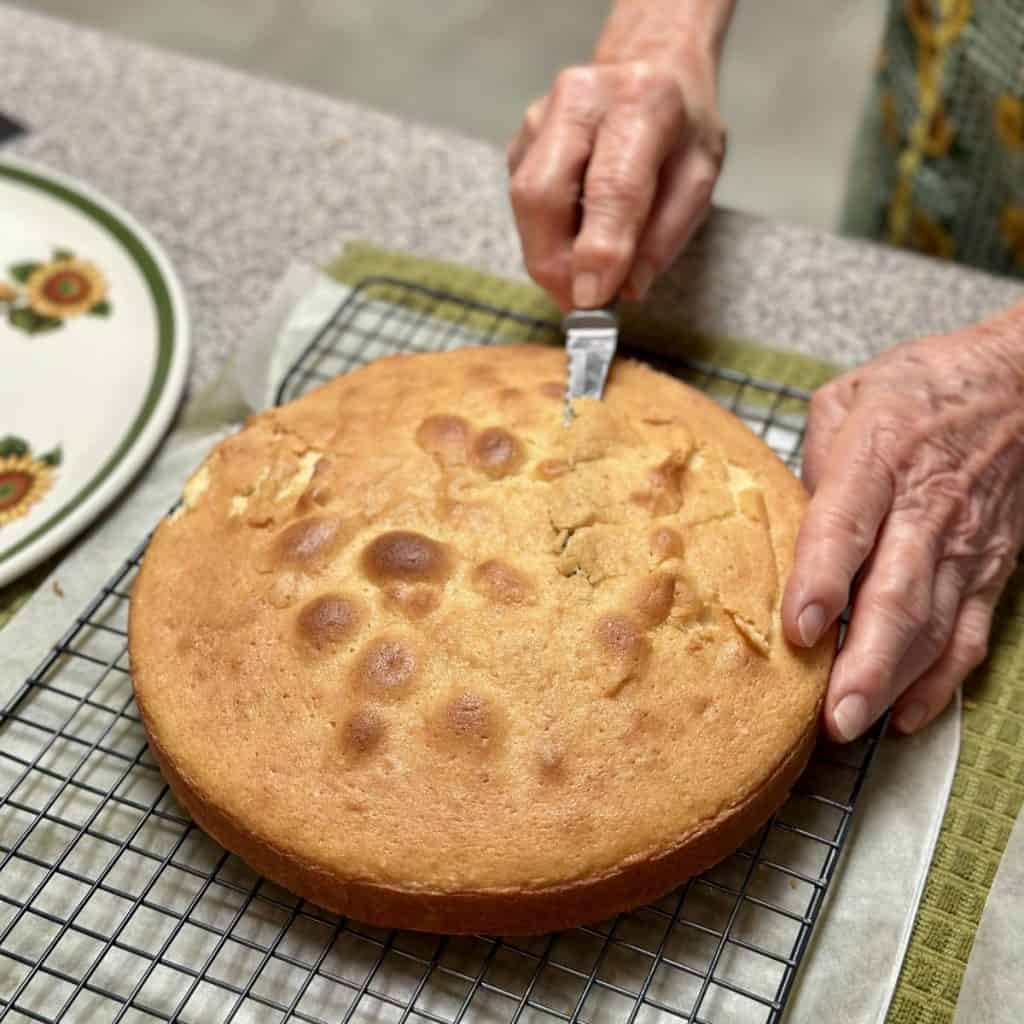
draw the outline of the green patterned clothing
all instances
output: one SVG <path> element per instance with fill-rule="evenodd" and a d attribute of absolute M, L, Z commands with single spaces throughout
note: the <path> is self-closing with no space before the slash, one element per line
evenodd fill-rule
<path fill-rule="evenodd" d="M 1024 0 L 892 0 L 875 77 L 857 141 L 842 223 L 844 232 L 885 242 L 1003 274 L 1024 276 Z"/>

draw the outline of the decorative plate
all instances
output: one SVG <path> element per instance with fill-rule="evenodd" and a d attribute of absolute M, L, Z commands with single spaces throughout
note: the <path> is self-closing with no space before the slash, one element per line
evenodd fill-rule
<path fill-rule="evenodd" d="M 84 185 L 60 174 L 6 158 L 0 159 L 0 587 L 46 558 L 80 531 L 123 490 L 163 438 L 185 387 L 188 352 L 188 326 L 183 290 L 163 250 L 129 215 Z"/>

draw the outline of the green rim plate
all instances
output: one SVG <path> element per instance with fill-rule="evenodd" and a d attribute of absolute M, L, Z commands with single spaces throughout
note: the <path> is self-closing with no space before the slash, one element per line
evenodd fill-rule
<path fill-rule="evenodd" d="M 188 316 L 183 289 L 163 249 L 130 215 L 86 185 L 60 173 L 6 157 L 0 160 L 0 183 L 7 181 L 32 189 L 59 206 L 72 207 L 107 235 L 123 252 L 145 283 L 156 329 L 149 342 L 156 347 L 147 385 L 139 398 L 129 425 L 114 444 L 102 451 L 90 452 L 90 467 L 84 481 L 58 503 L 42 501 L 26 515 L 35 517 L 29 532 L 6 544 L 0 524 L 0 586 L 7 584 L 48 557 L 74 537 L 122 492 L 160 443 L 174 415 L 186 384 L 189 346 Z M 32 344 L 50 341 L 46 334 Z"/>

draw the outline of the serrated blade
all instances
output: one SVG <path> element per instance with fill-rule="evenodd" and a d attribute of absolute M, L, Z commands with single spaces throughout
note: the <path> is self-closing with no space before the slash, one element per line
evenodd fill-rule
<path fill-rule="evenodd" d="M 567 424 L 573 419 L 572 401 L 577 398 L 585 397 L 601 399 L 608 372 L 616 351 L 618 338 L 618 321 L 614 310 L 608 309 L 576 310 L 565 316 L 563 325 L 566 331 L 566 347 L 568 360 L 567 379 L 564 419 Z"/>

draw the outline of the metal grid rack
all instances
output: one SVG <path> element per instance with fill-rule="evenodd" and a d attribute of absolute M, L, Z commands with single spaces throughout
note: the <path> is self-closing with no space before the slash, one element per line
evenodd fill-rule
<path fill-rule="evenodd" d="M 381 1022 L 429 1021 L 438 1024 L 562 1021 L 772 1024 L 780 1019 L 848 832 L 853 811 L 881 730 L 849 749 L 821 746 L 790 800 L 739 852 L 658 903 L 597 926 L 533 939 L 459 938 L 382 931 L 331 915 L 260 878 L 198 830 L 170 794 L 148 750 L 132 696 L 127 656 L 126 620 L 130 588 L 144 551 L 143 543 L 93 599 L 0 715 L 0 1021 Z M 277 398 L 290 399 L 354 365 L 390 352 L 557 335 L 555 325 L 396 280 L 372 277 L 357 285 L 287 374 Z M 795 469 L 799 458 L 806 393 L 690 361 L 660 365 L 706 389 L 745 420 Z"/>

